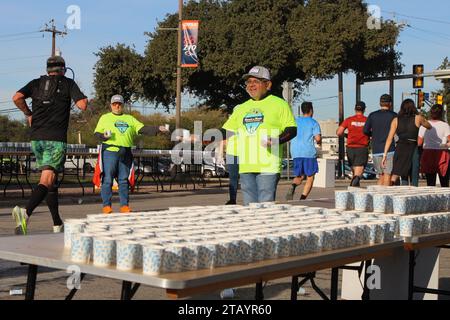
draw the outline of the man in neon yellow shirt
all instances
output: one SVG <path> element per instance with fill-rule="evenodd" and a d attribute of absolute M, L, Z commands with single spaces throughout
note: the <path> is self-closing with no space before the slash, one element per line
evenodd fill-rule
<path fill-rule="evenodd" d="M 255 66 L 243 78 L 246 82 L 246 89 L 251 99 L 235 108 L 232 115 L 222 128 L 226 131 L 228 141 L 232 135 L 236 135 L 238 157 L 242 191 L 245 205 L 250 203 L 275 201 L 277 185 L 280 177 L 282 152 L 281 145 L 293 139 L 297 133 L 297 126 L 289 104 L 282 99 L 269 94 L 272 84 L 269 70 L 264 67 Z"/>
<path fill-rule="evenodd" d="M 113 212 L 111 204 L 113 180 L 117 177 L 119 187 L 120 209 L 120 213 L 127 213 L 131 212 L 129 205 L 129 184 L 128 180 L 132 168 L 133 158 L 131 150 L 135 138 L 140 134 L 155 135 L 159 132 L 169 132 L 164 126 L 146 126 L 131 115 L 123 114 L 123 107 L 124 101 L 123 97 L 119 95 L 114 95 L 111 100 L 111 106 L 112 112 L 104 115 L 100 118 L 95 131 L 95 136 L 102 142 L 101 157 L 102 177 L 101 190 L 101 194 L 103 202 L 103 213 L 108 214 Z"/>

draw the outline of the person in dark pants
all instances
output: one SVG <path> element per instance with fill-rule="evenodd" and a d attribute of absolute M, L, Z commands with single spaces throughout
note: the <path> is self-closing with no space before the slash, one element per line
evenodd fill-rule
<path fill-rule="evenodd" d="M 63 223 L 59 214 L 58 189 L 56 184 L 58 172 L 63 170 L 66 158 L 67 136 L 72 101 L 74 101 L 77 107 L 84 112 L 87 108 L 87 98 L 80 90 L 77 84 L 71 79 L 65 77 L 66 68 L 64 58 L 55 55 L 47 60 L 47 75 L 31 81 L 23 88 L 18 91 L 13 98 L 15 105 L 24 113 L 31 128 L 31 143 L 33 152 L 36 157 L 37 165 L 42 172 L 38 186 L 33 191 L 26 208 L 14 207 L 12 214 L 16 223 L 15 234 L 27 234 L 28 221 L 34 210 L 45 198 L 53 220 L 53 232 L 58 233 L 63 231 Z M 27 106 L 26 99 L 32 97 L 32 110 Z"/>
<path fill-rule="evenodd" d="M 120 208 L 120 212 L 126 214 L 132 212 L 129 206 L 129 179 L 132 174 L 133 156 L 131 150 L 134 143 L 134 139 L 140 134 L 145 134 L 151 136 L 155 135 L 160 132 L 168 133 L 168 129 L 163 126 L 146 126 L 131 115 L 123 113 L 124 98 L 120 95 L 114 95 L 111 99 L 111 112 L 102 116 L 99 120 L 96 128 L 94 134 L 102 143 L 100 162 L 101 162 L 101 173 L 97 172 L 96 176 L 101 175 L 101 194 L 103 202 L 102 213 L 109 214 L 113 213 L 112 204 L 112 190 L 114 178 L 117 178 L 119 187 Z"/>
<path fill-rule="evenodd" d="M 411 173 L 413 157 L 417 151 L 418 145 L 418 141 L 419 128 L 422 126 L 430 130 L 432 127 L 428 121 L 421 115 L 420 116 L 417 110 L 414 101 L 410 99 L 406 99 L 402 104 L 398 117 L 392 120 L 391 127 L 386 143 L 382 161 L 382 165 L 385 166 L 387 161 L 387 155 L 393 142 L 395 134 L 399 139 L 395 149 L 393 167 L 391 179 L 391 185 L 395 184 L 400 176 L 406 181 Z"/>
<path fill-rule="evenodd" d="M 230 205 L 235 205 L 237 202 L 237 194 L 239 179 L 239 159 L 237 155 L 236 145 L 237 141 L 236 140 L 236 136 L 234 135 L 227 140 L 226 156 L 226 160 L 227 170 L 229 174 L 229 201 L 225 204 Z"/>
<path fill-rule="evenodd" d="M 449 165 L 450 157 L 449 153 L 450 131 L 450 127 L 447 122 L 442 121 L 443 117 L 443 109 L 442 105 L 435 104 L 430 110 L 430 115 L 431 119 L 429 121 L 432 127 L 432 130 L 427 130 L 423 127 L 420 128 L 419 135 L 418 144 L 423 147 L 423 151 L 421 159 L 421 173 L 426 174 L 427 182 L 427 186 L 436 186 L 436 177 L 438 174 L 441 187 L 449 187 L 449 182 L 450 170 Z"/>
<path fill-rule="evenodd" d="M 365 102 L 359 101 L 355 107 L 355 115 L 344 120 L 344 121 L 337 130 L 337 136 L 343 136 L 345 131 L 348 130 L 347 143 L 347 156 L 350 166 L 352 167 L 353 175 L 350 185 L 358 188 L 363 175 L 364 169 L 368 161 L 368 145 L 369 141 L 368 136 L 364 135 L 363 129 L 367 119 L 364 115 L 366 107 Z"/>

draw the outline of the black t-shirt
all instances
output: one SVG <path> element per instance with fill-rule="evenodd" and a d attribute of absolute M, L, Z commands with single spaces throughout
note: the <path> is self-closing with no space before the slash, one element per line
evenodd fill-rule
<path fill-rule="evenodd" d="M 389 134 L 392 120 L 398 116 L 395 112 L 389 110 L 381 109 L 370 114 L 366 122 L 363 130 L 365 134 L 372 137 L 372 154 L 383 154 L 387 138 Z M 392 143 L 389 152 L 395 151 L 395 143 Z"/>
<path fill-rule="evenodd" d="M 63 142 L 67 142 L 67 133 L 69 122 L 72 99 L 75 103 L 87 97 L 80 91 L 77 84 L 71 79 L 61 76 L 50 76 L 53 77 L 59 77 L 57 89 L 53 101 L 55 102 L 48 106 L 44 106 L 33 99 L 32 104 L 32 110 L 33 114 L 31 132 L 31 140 L 59 141 Z M 18 91 L 23 94 L 26 98 L 34 97 L 40 86 L 40 79 L 35 79 L 30 82 L 24 87 Z"/>

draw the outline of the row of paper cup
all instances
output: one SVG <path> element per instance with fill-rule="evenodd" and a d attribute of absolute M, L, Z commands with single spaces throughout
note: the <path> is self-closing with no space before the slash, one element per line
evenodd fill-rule
<path fill-rule="evenodd" d="M 369 223 L 365 225 L 356 225 L 339 226 L 295 233 L 274 234 L 262 237 L 244 237 L 238 240 L 231 238 L 218 238 L 214 241 L 184 242 L 165 242 L 158 239 L 147 239 L 143 236 L 131 235 L 108 236 L 104 235 L 97 236 L 87 233 L 72 234 L 71 258 L 74 263 L 88 263 L 92 261 L 94 265 L 104 267 L 116 265 L 117 269 L 127 271 L 142 268 L 145 274 L 156 274 L 213 268 L 239 264 L 244 264 L 263 260 L 294 256 L 352 247 L 360 245 L 388 242 L 394 240 L 394 223 Z"/>
<path fill-rule="evenodd" d="M 287 215 L 271 219 L 265 216 L 253 217 L 250 222 L 241 220 L 228 222 L 220 221 L 210 221 L 206 223 L 190 224 L 158 225 L 153 223 L 147 224 L 128 222 L 118 224 L 101 222 L 89 222 L 81 220 L 67 220 L 65 223 L 65 232 L 64 243 L 66 248 L 71 248 L 71 235 L 84 232 L 96 235 L 101 234 L 111 235 L 114 234 L 135 234 L 142 235 L 148 238 L 159 238 L 161 241 L 167 238 L 176 237 L 186 241 L 198 241 L 210 239 L 226 234 L 232 237 L 239 237 L 243 235 L 260 236 L 278 232 L 293 232 L 299 230 L 313 230 L 321 228 L 354 223 L 376 222 L 379 219 L 381 223 L 392 217 L 356 212 L 348 212 L 344 214 L 330 213 L 321 215 L 321 214 L 302 212 L 293 216 Z"/>
<path fill-rule="evenodd" d="M 450 193 L 435 193 L 407 195 L 401 194 L 374 193 L 362 191 L 355 192 L 353 191 L 335 191 L 335 205 L 337 209 L 344 210 L 358 210 L 368 212 L 406 214 L 424 213 L 431 212 L 445 212 L 450 210 Z"/>
<path fill-rule="evenodd" d="M 429 234 L 439 233 L 450 232 L 450 213 L 434 213 L 430 214 L 412 215 L 406 216 L 402 216 L 399 221 L 400 231 L 400 236 L 405 237 L 409 237 L 422 235 Z"/>

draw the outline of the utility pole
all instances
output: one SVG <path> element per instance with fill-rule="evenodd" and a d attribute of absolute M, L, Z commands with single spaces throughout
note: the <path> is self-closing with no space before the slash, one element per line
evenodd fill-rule
<path fill-rule="evenodd" d="M 67 32 L 65 31 L 61 31 L 56 29 L 55 22 L 53 18 L 50 22 L 51 23 L 51 27 L 48 26 L 48 24 L 46 24 L 44 29 L 41 30 L 41 32 L 48 32 L 52 33 L 52 56 L 53 58 L 56 54 L 56 35 L 63 36 L 67 35 Z"/>
<path fill-rule="evenodd" d="M 179 0 L 179 13 L 178 36 L 178 48 L 177 71 L 177 79 L 176 102 L 176 129 L 181 129 L 181 107 L 182 101 L 181 97 L 182 89 L 182 66 L 181 68 L 182 60 L 182 34 L 183 4 L 183 0 Z"/>
<path fill-rule="evenodd" d="M 344 178 L 345 180 L 345 140 L 344 136 L 340 136 L 342 137 L 339 137 L 339 168 L 338 172 L 339 174 L 339 178 Z M 344 120 L 344 106 L 343 83 L 343 73 L 339 71 L 338 76 L 338 80 L 339 102 L 339 124 L 341 124 Z"/>

